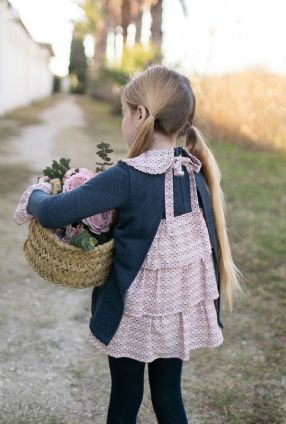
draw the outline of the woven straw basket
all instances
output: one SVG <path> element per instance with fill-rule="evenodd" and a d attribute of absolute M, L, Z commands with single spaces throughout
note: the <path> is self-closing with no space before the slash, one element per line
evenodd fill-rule
<path fill-rule="evenodd" d="M 62 242 L 51 230 L 41 226 L 35 218 L 31 218 L 29 225 L 28 237 L 24 244 L 23 248 L 26 259 L 35 272 L 41 277 L 46 280 L 60 285 L 72 288 L 86 288 L 92 286 L 99 286 L 105 283 L 113 261 L 114 255 L 114 238 L 105 243 L 97 245 L 94 251 L 84 251 L 80 248 L 76 246 Z"/>

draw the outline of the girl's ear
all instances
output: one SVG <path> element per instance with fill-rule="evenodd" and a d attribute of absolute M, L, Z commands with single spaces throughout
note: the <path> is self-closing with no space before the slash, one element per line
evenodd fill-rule
<path fill-rule="evenodd" d="M 141 105 L 138 105 L 137 108 L 137 113 L 138 119 L 142 120 L 144 121 L 147 115 L 147 113 L 145 107 Z"/>

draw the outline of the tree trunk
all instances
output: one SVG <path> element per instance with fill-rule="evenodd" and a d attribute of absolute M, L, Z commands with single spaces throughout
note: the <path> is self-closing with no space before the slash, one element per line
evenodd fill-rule
<path fill-rule="evenodd" d="M 143 12 L 141 11 L 139 11 L 135 21 L 136 28 L 135 41 L 136 43 L 140 43 L 141 41 L 142 22 Z"/>
<path fill-rule="evenodd" d="M 122 0 L 121 9 L 121 24 L 123 31 L 123 42 L 125 46 L 126 44 L 127 34 L 127 30 L 130 23 L 136 22 L 137 16 L 139 12 L 139 1 L 131 0 Z"/>
<path fill-rule="evenodd" d="M 94 55 L 93 62 L 91 66 L 91 75 L 93 78 L 97 78 L 100 72 L 106 61 L 107 36 L 109 31 L 113 30 L 116 22 L 118 10 L 115 7 L 113 0 L 106 0 L 102 2 L 102 21 L 98 23 L 96 32 L 95 37 L 95 50 Z"/>
<path fill-rule="evenodd" d="M 151 30 L 151 40 L 157 47 L 160 53 L 161 53 L 162 45 L 162 12 L 163 14 L 162 5 L 162 0 L 158 0 L 157 3 L 151 6 L 150 11 L 152 19 Z"/>
<path fill-rule="evenodd" d="M 95 51 L 93 59 L 92 70 L 91 68 L 92 77 L 95 78 L 99 75 L 100 70 L 103 66 L 105 61 L 106 47 L 107 37 L 108 29 L 107 31 L 107 26 L 103 25 L 103 27 L 98 29 L 96 32 L 95 49 Z"/>

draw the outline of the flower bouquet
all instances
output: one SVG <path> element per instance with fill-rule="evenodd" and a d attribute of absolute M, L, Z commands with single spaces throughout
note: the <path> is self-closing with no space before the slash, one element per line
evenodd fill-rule
<path fill-rule="evenodd" d="M 73 223 L 63 228 L 54 229 L 44 228 L 33 216 L 30 220 L 28 236 L 23 248 L 26 259 L 36 273 L 46 280 L 57 284 L 74 288 L 83 288 L 102 285 L 106 280 L 113 261 L 114 253 L 113 229 L 116 223 L 117 217 L 116 210 L 114 209 L 85 218 L 78 222 Z M 96 168 L 95 172 L 86 168 L 70 168 L 70 159 L 62 158 L 58 162 L 54 160 L 51 167 L 43 169 L 43 176 L 37 179 L 47 181 L 52 185 L 52 196 L 62 192 L 67 192 L 83 184 L 104 170 L 106 165 L 111 165 L 108 154 L 114 150 L 108 148 L 110 144 L 102 143 L 97 145 L 100 150 L 96 153 L 104 159 L 104 163 L 95 162 L 101 166 Z"/>

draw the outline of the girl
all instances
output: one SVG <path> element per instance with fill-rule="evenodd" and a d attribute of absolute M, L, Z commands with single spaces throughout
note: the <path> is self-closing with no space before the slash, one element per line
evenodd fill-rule
<path fill-rule="evenodd" d="M 123 115 L 122 134 L 129 148 L 127 157 L 72 191 L 50 196 L 51 185 L 43 180 L 27 188 L 15 214 L 26 213 L 27 218 L 34 216 L 46 228 L 60 228 L 89 216 L 116 208 L 118 212 L 118 222 L 114 229 L 115 257 L 107 280 L 103 285 L 92 289 L 91 316 L 88 335 L 91 342 L 97 349 L 107 354 L 111 376 L 111 387 L 107 423 L 135 423 L 143 395 L 144 369 L 147 362 L 152 402 L 158 422 L 162 424 L 188 423 L 181 392 L 181 375 L 183 361 L 189 360 L 190 350 L 202 347 L 213 348 L 223 343 L 223 322 L 220 315 L 220 297 L 233 310 L 233 294 L 241 289 L 239 278 L 240 272 L 233 262 L 226 229 L 224 196 L 220 186 L 221 174 L 213 154 L 200 133 L 193 125 L 196 101 L 190 82 L 185 76 L 163 65 L 153 64 L 144 71 L 134 75 L 123 89 L 121 97 Z M 176 147 L 176 139 L 182 136 L 186 136 L 186 147 Z"/>

